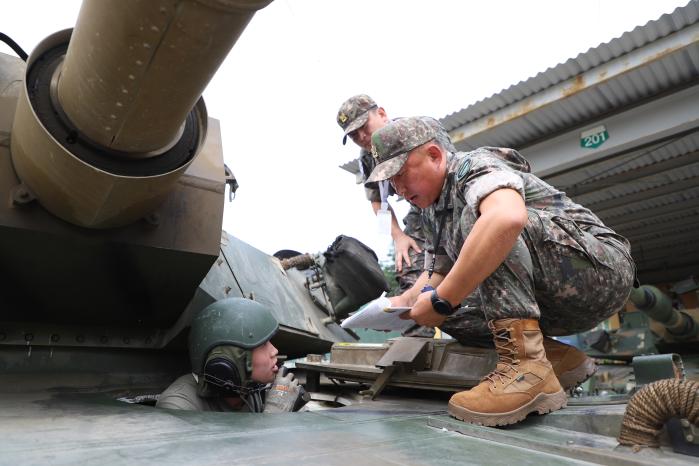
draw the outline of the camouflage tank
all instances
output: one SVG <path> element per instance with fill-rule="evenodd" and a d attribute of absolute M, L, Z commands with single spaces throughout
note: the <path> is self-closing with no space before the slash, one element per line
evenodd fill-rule
<path fill-rule="evenodd" d="M 101 352 L 168 350 L 179 348 L 192 314 L 218 299 L 237 296 L 253 297 L 275 309 L 281 325 L 279 348 L 290 356 L 328 349 L 333 342 L 355 340 L 327 315 L 334 309 L 330 297 L 322 293 L 313 300 L 306 288 L 307 277 L 295 270 L 283 271 L 280 262 L 221 231 L 225 186 L 237 187 L 237 181 L 223 163 L 218 122 L 208 117 L 201 93 L 255 12 L 269 1 L 133 2 L 84 2 L 75 29 L 58 32 L 43 40 L 25 62 L 3 55 L 2 131 L 9 136 L 3 147 L 1 189 L 8 200 L 0 209 L 1 256 L 8 272 L 0 285 L 2 297 L 0 344 L 7 349 L 30 345 L 36 357 L 48 350 L 54 358 L 63 352 L 96 348 Z M 6 367 L 36 363 L 22 358 Z"/>
<path fill-rule="evenodd" d="M 360 343 L 337 324 L 347 313 L 385 288 L 385 283 L 337 265 L 341 240 L 322 254 L 268 256 L 221 230 L 225 190 L 237 188 L 237 180 L 223 163 L 218 122 L 208 116 L 200 94 L 251 18 L 269 0 L 84 1 L 75 29 L 51 34 L 25 61 L 0 53 L 0 190 L 6 201 L 0 205 L 0 257 L 6 271 L 0 283 L 0 440 L 2 464 L 131 464 L 146 463 L 179 464 L 509 464 L 513 463 L 696 464 L 695 458 L 673 450 L 670 435 L 679 432 L 690 449 L 697 437 L 692 419 L 679 419 L 675 430 L 659 437 L 660 448 L 637 450 L 617 443 L 629 393 L 610 396 L 584 388 L 566 409 L 506 428 L 487 428 L 460 423 L 446 415 L 447 392 L 475 385 L 496 359 L 492 350 L 464 347 L 449 339 L 397 338 L 375 344 Z M 173 379 L 190 370 L 185 341 L 192 316 L 211 303 L 227 297 L 250 297 L 273 309 L 281 328 L 272 341 L 288 359 L 306 355 L 292 364 L 313 394 L 307 412 L 283 415 L 180 412 L 153 408 L 154 399 Z M 671 358 L 645 372 L 679 377 L 678 361 Z"/>

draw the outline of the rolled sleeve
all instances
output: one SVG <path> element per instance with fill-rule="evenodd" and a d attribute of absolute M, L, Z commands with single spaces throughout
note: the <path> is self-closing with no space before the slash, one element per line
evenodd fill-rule
<path fill-rule="evenodd" d="M 470 182 L 465 190 L 466 203 L 471 213 L 474 217 L 478 217 L 479 208 L 480 204 L 487 196 L 500 189 L 512 189 L 516 191 L 525 199 L 524 184 L 521 176 L 512 171 L 505 169 L 495 169 L 479 176 Z"/>

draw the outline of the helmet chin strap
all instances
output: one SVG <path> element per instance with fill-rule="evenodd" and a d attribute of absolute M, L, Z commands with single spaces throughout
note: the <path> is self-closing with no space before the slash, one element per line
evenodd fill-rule
<path fill-rule="evenodd" d="M 248 396 L 241 396 L 241 398 L 249 408 L 250 412 L 259 413 L 264 410 L 264 402 L 262 396 L 262 389 L 261 389 L 250 392 Z M 269 384 L 264 386 L 263 385 L 263 390 L 269 388 Z"/>
<path fill-rule="evenodd" d="M 243 402 L 247 405 L 250 412 L 262 412 L 264 408 L 264 402 L 262 394 L 270 388 L 272 384 L 262 384 L 251 381 L 245 386 L 240 386 L 234 385 L 228 381 L 222 380 L 206 374 L 204 378 L 204 382 L 213 386 L 225 389 L 225 394 L 221 391 L 217 390 L 217 394 L 220 396 L 238 395 Z"/>
<path fill-rule="evenodd" d="M 261 412 L 264 408 L 264 403 L 262 392 L 270 388 L 271 384 L 260 384 L 249 379 L 252 369 L 250 351 L 233 346 L 225 345 L 216 347 L 209 352 L 204 368 L 204 373 L 198 378 L 198 394 L 203 397 L 230 396 L 239 396 L 251 412 Z"/>

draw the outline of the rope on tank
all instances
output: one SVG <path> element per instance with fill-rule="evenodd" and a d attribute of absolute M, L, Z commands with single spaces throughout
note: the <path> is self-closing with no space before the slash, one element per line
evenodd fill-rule
<path fill-rule="evenodd" d="M 637 447 L 659 447 L 658 435 L 665 423 L 671 418 L 675 417 L 685 419 L 695 425 L 699 422 L 699 382 L 673 379 L 666 379 L 650 383 L 641 388 L 629 401 L 624 415 L 618 440 L 619 444 Z"/>
<path fill-rule="evenodd" d="M 310 254 L 303 254 L 287 259 L 280 260 L 284 271 L 294 267 L 298 268 L 299 270 L 303 270 L 308 268 L 315 264 L 315 258 Z"/>

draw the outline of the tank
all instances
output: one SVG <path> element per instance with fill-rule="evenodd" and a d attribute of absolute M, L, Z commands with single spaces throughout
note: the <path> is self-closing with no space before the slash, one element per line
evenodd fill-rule
<path fill-rule="evenodd" d="M 678 309 L 674 307 L 671 297 L 654 285 L 642 285 L 632 289 L 626 311 L 619 314 L 617 328 L 600 328 L 570 338 L 570 342 L 596 357 L 612 360 L 631 361 L 634 357 L 648 354 L 671 353 L 693 354 L 699 339 L 699 327 L 696 322 L 699 317 L 699 309 L 694 307 Z"/>
<path fill-rule="evenodd" d="M 668 343 L 692 341 L 697 341 L 697 336 L 699 336 L 699 328 L 694 317 L 688 311 L 681 311 L 674 309 L 670 298 L 654 286 L 645 285 L 633 289 L 630 298 L 637 308 L 648 316 L 656 327 L 655 332 L 663 341 Z"/>
<path fill-rule="evenodd" d="M 284 250 L 271 257 L 221 230 L 226 189 L 235 190 L 239 183 L 223 162 L 218 121 L 208 116 L 201 92 L 251 19 L 269 0 L 206 0 L 150 1 L 84 0 L 75 28 L 50 35 L 25 60 L 0 53 L 0 196 L 0 256 L 5 272 L 0 283 L 0 443 L 2 464 L 441 464 L 582 464 L 695 464 L 696 428 L 683 417 L 661 434 L 657 450 L 619 445 L 624 416 L 632 391 L 659 378 L 696 378 L 696 334 L 674 324 L 678 315 L 668 309 L 651 312 L 683 346 L 681 356 L 632 362 L 639 348 L 622 357 L 611 357 L 621 345 L 609 328 L 588 345 L 602 365 L 599 377 L 571 393 L 568 408 L 506 428 L 490 428 L 463 424 L 445 414 L 449 393 L 474 385 L 496 362 L 493 350 L 465 347 L 452 340 L 396 337 L 369 344 L 339 326 L 341 318 L 388 287 L 376 272 L 376 257 L 341 236 L 322 253 L 304 254 Z M 227 297 L 247 297 L 264 303 L 275 312 L 281 328 L 272 341 L 313 395 L 306 412 L 280 415 L 181 412 L 153 408 L 156 397 L 174 379 L 191 370 L 185 344 L 192 315 L 211 303 Z M 600 389 L 616 368 L 625 385 L 619 391 Z M 657 354 L 656 338 L 651 327 L 629 325 L 624 329 L 647 332 Z"/>
<path fill-rule="evenodd" d="M 129 387 L 157 393 L 180 373 L 189 372 L 185 343 L 193 314 L 220 298 L 237 297 L 253 298 L 273 309 L 281 327 L 273 342 L 287 359 L 329 350 L 333 343 L 355 341 L 357 337 L 341 328 L 333 310 L 338 303 L 325 291 L 338 289 L 322 255 L 312 254 L 310 267 L 284 269 L 278 260 L 221 231 L 226 188 L 234 192 L 238 182 L 223 161 L 219 123 L 209 116 L 200 95 L 256 11 L 266 6 L 270 0 L 138 1 L 87 1 L 83 3 L 74 29 L 59 31 L 45 38 L 26 59 L 0 54 L 0 126 L 0 191 L 6 200 L 0 207 L 0 257 L 5 269 L 0 285 L 0 386 L 9 391 Z M 373 297 L 387 288 L 383 278 L 362 288 Z M 347 283 L 343 288 L 354 297 L 357 287 Z"/>

